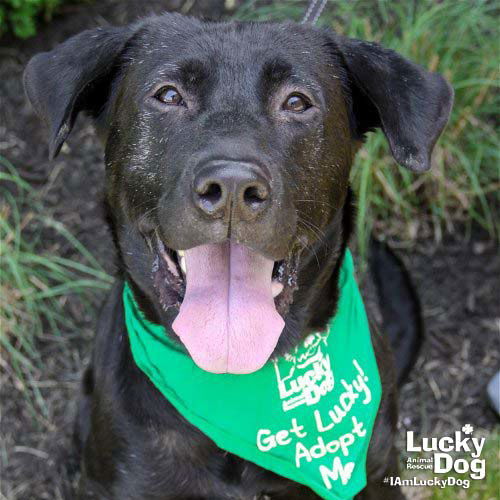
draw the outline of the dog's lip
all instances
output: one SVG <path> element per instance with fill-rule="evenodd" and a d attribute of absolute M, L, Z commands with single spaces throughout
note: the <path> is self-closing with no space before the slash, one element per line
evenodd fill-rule
<path fill-rule="evenodd" d="M 158 237 L 158 252 L 166 264 L 170 272 L 175 276 L 185 281 L 187 266 L 186 268 L 185 250 L 175 250 L 168 248 Z M 274 299 L 282 293 L 284 286 L 279 280 L 282 267 L 284 263 L 284 259 L 279 261 L 275 261 L 273 273 L 273 279 L 271 284 L 272 288 L 272 295 Z"/>

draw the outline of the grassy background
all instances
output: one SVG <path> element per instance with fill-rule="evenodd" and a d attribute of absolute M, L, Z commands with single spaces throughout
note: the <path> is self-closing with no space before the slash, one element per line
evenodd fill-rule
<path fill-rule="evenodd" d="M 498 83 L 497 2 L 444 0 L 440 2 L 428 0 L 394 2 L 370 0 L 330 1 L 319 22 L 347 35 L 380 42 L 430 69 L 444 73 L 457 93 L 451 121 L 435 150 L 432 171 L 423 175 L 416 175 L 397 167 L 393 161 L 382 133 L 372 134 L 358 155 L 352 178 L 358 197 L 357 234 L 362 252 L 371 230 L 407 244 L 431 236 L 439 242 L 446 233 L 458 232 L 466 237 L 479 225 L 495 239 L 499 237 L 499 146 L 494 121 L 499 105 Z M 43 203 L 44 192 L 35 190 L 20 177 L 15 167 L 0 156 L 0 367 L 14 378 L 20 397 L 25 397 L 34 419 L 42 423 L 50 412 L 35 382 L 44 368 L 37 351 L 37 343 L 66 334 L 73 329 L 72 315 L 66 309 L 67 296 L 76 293 L 84 307 L 91 307 L 93 292 L 108 287 L 111 281 L 98 262 L 63 226 L 51 217 Z M 238 19 L 300 20 L 305 2 L 294 0 L 277 1 L 270 6 L 263 1 L 245 1 L 235 14 Z M 491 467 L 486 481 L 474 481 L 470 490 L 434 489 L 422 498 L 444 499 L 459 498 L 497 498 L 499 469 Z M 77 259 L 62 258 L 57 246 L 47 246 L 46 241 L 56 241 L 61 238 L 77 252 Z M 488 440 L 487 463 L 499 464 L 498 434 Z M 25 16 L 26 27 L 35 18 L 35 14 Z M 30 2 L 9 0 L 11 5 Z M 32 32 L 22 31 L 17 34 L 25 37 Z"/>
<path fill-rule="evenodd" d="M 22 38 L 27 38 L 35 35 L 37 26 L 36 24 L 37 18 L 41 17 L 46 21 L 50 20 L 54 11 L 62 2 L 62 0 L 3 0 L 0 4 L 0 35 L 8 33 L 12 33 L 16 36 Z"/>
<path fill-rule="evenodd" d="M 10 372 L 22 397 L 26 398 L 34 419 L 44 419 L 48 413 L 46 404 L 35 382 L 43 369 L 36 343 L 43 341 L 52 336 L 59 337 L 75 328 L 71 317 L 64 308 L 69 294 L 78 294 L 83 307 L 90 307 L 90 296 L 92 291 L 108 287 L 113 279 L 105 273 L 95 257 L 70 234 L 64 226 L 50 217 L 42 203 L 43 192 L 36 192 L 20 177 L 18 172 L 8 160 L 0 156 L 0 357 L 1 368 Z M 55 241 L 54 232 L 77 252 L 76 260 L 59 257 L 57 244 L 47 247 L 43 240 Z"/>

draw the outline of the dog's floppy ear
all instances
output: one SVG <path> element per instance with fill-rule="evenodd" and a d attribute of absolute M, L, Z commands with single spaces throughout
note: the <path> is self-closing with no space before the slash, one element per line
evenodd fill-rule
<path fill-rule="evenodd" d="M 430 157 L 434 146 L 448 120 L 453 101 L 453 90 L 443 77 L 435 73 L 431 73 L 404 58 L 394 51 L 383 48 L 377 44 L 338 36 L 335 41 L 347 68 L 351 94 L 356 133 L 362 136 L 368 131 L 380 126 L 387 137 L 393 156 L 399 164 L 417 172 L 427 171 L 430 167 Z"/>
<path fill-rule="evenodd" d="M 38 115 L 48 124 L 50 136 L 49 155 L 51 159 L 56 156 L 72 128 L 79 110 L 97 114 L 104 104 L 109 92 L 109 85 L 114 71 L 117 58 L 134 32 L 134 25 L 130 27 L 120 27 L 98 28 L 85 31 L 69 39 L 49 52 L 40 53 L 30 60 L 24 72 L 23 80 L 26 93 Z"/>

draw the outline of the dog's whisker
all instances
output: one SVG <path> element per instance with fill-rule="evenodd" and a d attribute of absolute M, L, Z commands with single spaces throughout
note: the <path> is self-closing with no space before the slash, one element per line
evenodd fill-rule
<path fill-rule="evenodd" d="M 299 217 L 297 221 L 297 223 L 302 225 L 305 229 L 311 231 L 321 242 L 327 246 L 329 246 L 324 231 L 319 228 L 312 223 L 304 219 Z"/>
<path fill-rule="evenodd" d="M 302 249 L 306 249 L 310 251 L 314 256 L 317 262 L 318 268 L 320 268 L 320 262 L 316 252 L 313 247 L 309 245 L 309 244 L 302 240 L 295 234 L 294 235 L 294 236 L 297 241 L 302 248 Z M 289 226 L 291 230 L 292 229 L 290 224 Z"/>
<path fill-rule="evenodd" d="M 159 210 L 160 206 L 156 206 L 148 210 L 139 217 L 138 222 L 139 223 L 145 222 L 144 221 L 145 219 L 158 210 Z"/>

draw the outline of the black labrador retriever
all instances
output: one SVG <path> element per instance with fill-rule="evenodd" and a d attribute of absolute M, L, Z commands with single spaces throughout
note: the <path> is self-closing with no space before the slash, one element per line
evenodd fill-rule
<path fill-rule="evenodd" d="M 257 370 L 269 357 L 286 353 L 310 332 L 323 329 L 337 308 L 339 268 L 352 227 L 353 200 L 349 185 L 350 167 L 366 133 L 380 126 L 398 163 L 416 173 L 430 169 L 430 154 L 447 121 L 454 96 L 451 88 L 440 75 L 431 73 L 377 44 L 342 37 L 329 30 L 291 23 L 205 22 L 173 13 L 147 18 L 126 27 L 96 28 L 73 37 L 51 51 L 34 57 L 25 69 L 24 84 L 31 103 L 50 129 L 50 157 L 57 156 L 80 110 L 91 114 L 106 148 L 106 200 L 120 264 L 120 275 L 101 313 L 91 366 L 86 372 L 77 430 L 83 453 L 80 498 L 155 499 L 318 498 L 311 490 L 219 448 L 172 407 L 133 361 L 124 323 L 122 288 L 127 279 L 146 318 L 167 328 L 176 320 L 184 343 L 195 362 L 208 371 L 246 373 Z M 397 418 L 394 359 L 383 335 L 371 334 L 384 392 L 369 448 L 367 463 L 368 486 L 359 494 L 363 498 L 401 498 L 400 489 L 384 487 L 381 481 L 385 475 L 398 475 L 394 436 Z M 230 320 L 252 337 L 252 347 L 244 338 L 225 353 L 210 340 L 232 314 L 229 296 L 264 279 L 272 281 L 273 299 L 259 310 L 248 299 L 244 320 L 235 314 Z M 197 318 L 197 310 L 214 296 L 223 303 L 216 318 Z M 222 253 L 232 264 L 214 276 L 209 270 L 210 253 Z M 208 334 L 202 337 L 189 334 L 202 320 Z M 286 321 L 283 333 L 273 320 L 277 313 Z M 245 266 L 261 267 L 258 278 L 246 272 Z M 223 289 L 235 274 L 231 290 Z"/>

